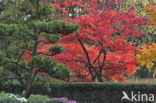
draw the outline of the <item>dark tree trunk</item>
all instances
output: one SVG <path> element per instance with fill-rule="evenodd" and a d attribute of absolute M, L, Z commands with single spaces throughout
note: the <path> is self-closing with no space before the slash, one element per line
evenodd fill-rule
<path fill-rule="evenodd" d="M 2 40 L 0 40 L 0 50 L 2 46 Z"/>
<path fill-rule="evenodd" d="M 32 87 L 32 79 L 28 79 L 31 80 L 27 82 L 26 92 L 25 93 L 24 97 L 28 98 L 31 93 Z"/>
<path fill-rule="evenodd" d="M 33 66 L 31 61 L 30 64 L 29 68 L 30 72 L 29 72 L 27 81 L 25 95 L 24 95 L 27 99 L 31 93 L 33 82 L 35 78 L 35 73 L 33 76 Z M 39 42 L 38 40 L 40 35 L 40 31 L 37 27 L 37 31 L 36 29 L 37 33 L 37 35 L 35 39 L 36 42 L 35 42 L 32 54 L 32 57 L 37 55 L 37 50 Z M 39 7 L 39 1 L 41 0 L 37 0 L 36 5 L 36 12 L 37 10 L 36 15 L 36 19 L 37 19 L 41 18 L 38 16 L 40 16 Z"/>

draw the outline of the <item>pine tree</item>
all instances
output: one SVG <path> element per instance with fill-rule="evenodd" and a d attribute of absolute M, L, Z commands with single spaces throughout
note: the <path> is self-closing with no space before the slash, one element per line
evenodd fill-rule
<path fill-rule="evenodd" d="M 72 72 L 66 65 L 59 63 L 53 59 L 48 57 L 63 52 L 64 48 L 60 45 L 52 45 L 52 46 L 49 50 L 50 54 L 46 54 L 40 47 L 42 43 L 53 44 L 55 43 L 61 39 L 61 35 L 58 34 L 68 35 L 78 30 L 79 26 L 75 24 L 69 23 L 62 20 L 61 19 L 53 18 L 52 17 L 56 12 L 53 7 L 49 5 L 50 1 L 48 0 L 40 1 L 42 0 L 23 0 L 19 2 L 15 0 L 15 4 L 12 9 L 14 9 L 12 12 L 8 12 L 11 8 L 4 10 L 0 18 L 1 19 L 0 28 L 0 39 L 5 38 L 3 42 L 3 44 L 9 43 L 4 47 L 6 48 L 0 49 L 0 67 L 3 68 L 3 72 L 6 71 L 10 71 L 14 73 L 18 77 L 21 84 L 26 84 L 26 86 L 25 97 L 29 97 L 29 96 L 31 92 L 32 86 L 37 74 L 40 72 L 44 72 L 53 77 L 59 78 L 60 79 L 65 80 L 71 76 Z M 22 78 L 26 78 L 27 80 L 26 81 L 22 80 Z M 10 21 L 12 22 L 8 22 L 8 20 Z"/>

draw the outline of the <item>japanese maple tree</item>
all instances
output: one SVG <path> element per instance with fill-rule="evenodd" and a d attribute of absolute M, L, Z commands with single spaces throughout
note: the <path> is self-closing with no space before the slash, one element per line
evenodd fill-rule
<path fill-rule="evenodd" d="M 136 53 L 141 51 L 138 48 L 133 46 L 130 42 L 127 42 L 127 39 L 132 37 L 136 37 L 146 34 L 143 32 L 139 30 L 145 26 L 142 25 L 146 25 L 147 21 L 147 19 L 138 17 L 134 14 L 135 10 L 131 9 L 126 13 L 120 11 L 116 11 L 111 8 L 107 8 L 100 5 L 99 4 L 96 0 L 90 0 L 90 2 L 84 0 L 83 5 L 86 2 L 92 7 L 87 8 L 87 6 L 84 10 L 84 11 L 88 10 L 87 15 L 88 16 L 79 16 L 73 19 L 66 18 L 66 20 L 73 23 L 78 24 L 81 26 L 80 30 L 76 33 L 71 35 L 63 36 L 63 40 L 59 43 L 62 44 L 66 51 L 62 53 L 51 57 L 54 58 L 59 62 L 67 64 L 78 77 L 85 78 L 83 79 L 79 79 L 81 82 L 81 80 L 88 81 L 93 81 L 98 80 L 99 82 L 111 80 L 116 81 L 125 81 L 126 83 L 125 75 L 130 75 L 134 74 L 137 69 L 137 61 L 135 57 Z M 120 1 L 113 4 L 112 5 L 119 3 Z M 46 44 L 42 47 L 43 49 Z"/>

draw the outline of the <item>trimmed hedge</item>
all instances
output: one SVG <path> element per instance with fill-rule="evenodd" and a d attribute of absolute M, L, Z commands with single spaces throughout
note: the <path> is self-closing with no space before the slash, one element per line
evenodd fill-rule
<path fill-rule="evenodd" d="M 123 97 L 122 91 L 125 91 L 129 96 L 131 92 L 132 91 L 136 93 L 139 92 L 149 94 L 156 94 L 156 84 L 135 84 L 117 83 L 80 83 L 76 82 L 70 83 L 72 82 L 66 83 L 62 83 L 56 82 L 58 83 L 50 83 L 51 90 L 52 91 L 48 92 L 42 89 L 39 89 L 42 87 L 34 87 L 32 93 L 34 94 L 38 94 L 47 95 L 51 98 L 52 97 L 66 97 L 70 100 L 74 100 L 78 102 L 78 103 L 134 103 L 135 102 L 123 101 L 121 102 L 122 95 Z M 20 87 L 20 85 L 12 86 L 11 85 L 5 88 L 0 87 L 0 90 L 11 93 L 17 93 L 21 94 L 24 89 L 25 88 Z M 138 102 L 136 102 L 137 103 L 143 103 L 144 102 Z M 147 103 L 149 103 L 148 102 L 145 102 L 144 103 Z M 149 102 L 150 103 L 152 103 L 153 102 Z M 156 101 L 156 96 L 155 99 Z"/>
<path fill-rule="evenodd" d="M 135 94 L 136 93 L 140 92 L 141 95 L 141 93 L 152 94 L 156 94 L 156 84 L 151 85 L 147 84 L 134 84 L 116 83 L 51 83 L 51 91 L 52 89 L 50 96 L 53 97 L 66 97 L 70 99 L 70 100 L 74 100 L 78 101 L 78 103 L 133 103 L 131 102 L 127 101 L 123 101 L 121 102 L 121 99 L 123 95 L 122 91 L 124 91 L 129 95 L 130 95 L 132 90 Z M 148 102 L 143 102 L 146 103 L 148 103 Z M 140 102 L 140 103 L 144 103 L 142 102 Z M 152 103 L 153 102 L 149 102 L 150 103 Z M 136 102 L 132 102 L 134 103 Z"/>

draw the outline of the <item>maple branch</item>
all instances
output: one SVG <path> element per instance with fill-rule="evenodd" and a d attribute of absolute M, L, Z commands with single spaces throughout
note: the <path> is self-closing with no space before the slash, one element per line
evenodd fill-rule
<path fill-rule="evenodd" d="M 102 51 L 104 55 L 102 63 L 100 67 L 100 69 L 102 69 L 105 63 L 107 51 L 108 50 L 102 49 Z M 101 47 L 103 48 L 103 45 L 100 41 L 98 42 Z"/>
<path fill-rule="evenodd" d="M 90 67 L 87 65 L 89 69 L 89 73 L 91 74 L 92 78 L 93 81 L 93 74 Z"/>
<path fill-rule="evenodd" d="M 81 39 L 79 37 L 78 42 L 79 40 L 80 44 L 82 47 L 87 57 L 88 62 L 91 68 L 94 70 L 97 75 L 99 75 L 97 70 L 95 69 L 91 63 L 90 58 L 86 49 Z"/>
<path fill-rule="evenodd" d="M 100 61 L 100 58 L 98 58 L 98 64 L 100 68 L 100 63 L 101 65 Z"/>
<path fill-rule="evenodd" d="M 92 67 L 92 65 L 90 59 L 90 58 L 86 49 L 84 46 L 84 44 L 83 44 L 81 39 L 78 39 L 80 43 L 80 44 L 82 47 L 87 57 L 88 62 L 91 67 Z"/>
<path fill-rule="evenodd" d="M 90 67 L 88 65 L 89 71 L 89 72 L 91 75 L 92 76 L 92 80 L 95 80 L 96 74 L 94 75 Z"/>
<path fill-rule="evenodd" d="M 96 62 L 102 53 L 101 49 L 99 53 L 99 54 L 94 61 L 94 64 Z"/>
<path fill-rule="evenodd" d="M 103 48 L 104 58 L 103 56 L 103 61 L 100 67 L 100 68 L 104 68 L 103 67 L 105 63 L 106 58 L 107 50 L 104 50 Z"/>

